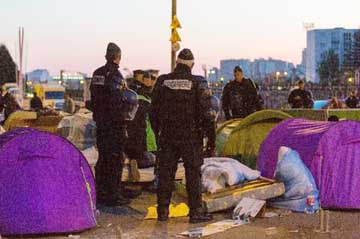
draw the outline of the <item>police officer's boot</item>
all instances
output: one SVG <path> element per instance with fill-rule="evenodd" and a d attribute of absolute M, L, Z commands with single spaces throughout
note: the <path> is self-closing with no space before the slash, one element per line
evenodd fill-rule
<path fill-rule="evenodd" d="M 95 174 L 96 200 L 96 206 L 99 207 L 103 205 L 107 197 L 108 196 L 106 192 L 104 183 L 103 174 L 104 174 L 102 170 L 101 165 L 97 164 L 95 167 Z"/>
<path fill-rule="evenodd" d="M 157 207 L 158 221 L 167 221 L 169 216 L 169 207 L 161 206 L 159 206 Z"/>
<path fill-rule="evenodd" d="M 213 216 L 205 212 L 204 211 L 202 208 L 198 208 L 200 209 L 192 210 L 190 212 L 190 217 L 189 222 L 192 224 L 200 223 L 204 222 L 208 222 L 213 220 Z"/>
<path fill-rule="evenodd" d="M 113 178 L 109 181 L 109 189 L 111 193 L 105 202 L 105 206 L 112 207 L 121 206 L 125 205 L 130 204 L 131 201 L 127 198 L 124 197 L 121 192 L 121 177 L 123 169 L 122 165 L 121 167 L 116 169 L 114 168 L 108 169 L 111 170 L 118 170 L 116 171 L 112 171 L 111 174 Z"/>

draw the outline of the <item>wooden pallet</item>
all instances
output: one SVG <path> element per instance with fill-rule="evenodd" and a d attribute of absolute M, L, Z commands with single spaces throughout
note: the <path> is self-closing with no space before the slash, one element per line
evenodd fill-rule
<path fill-rule="evenodd" d="M 204 207 L 206 208 L 208 212 L 214 212 L 221 211 L 233 208 L 245 197 L 262 200 L 266 200 L 280 196 L 285 192 L 285 187 L 283 183 L 276 182 L 272 180 L 262 177 L 257 180 L 243 183 L 239 185 L 228 187 L 224 189 L 219 190 L 213 194 L 207 192 L 202 194 L 202 198 Z M 176 183 L 176 192 L 182 196 L 187 197 L 185 185 L 180 182 Z"/>

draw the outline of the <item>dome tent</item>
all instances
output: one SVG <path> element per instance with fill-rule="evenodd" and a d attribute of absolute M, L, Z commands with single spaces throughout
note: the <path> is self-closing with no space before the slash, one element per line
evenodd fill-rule
<path fill-rule="evenodd" d="M 256 167 L 256 159 L 261 144 L 271 130 L 273 128 L 280 122 L 285 119 L 291 118 L 291 116 L 281 111 L 271 110 L 264 110 L 252 114 L 243 119 L 236 119 L 228 121 L 218 128 L 216 138 L 216 149 L 218 155 L 229 157 L 236 157 L 240 155 L 242 156 L 241 162 L 252 168 Z"/>
<path fill-rule="evenodd" d="M 0 136 L 0 235 L 52 234 L 82 231 L 96 226 L 95 189 L 93 175 L 87 162 L 81 153 L 70 143 L 59 136 L 29 128 L 21 128 L 8 132 Z"/>
<path fill-rule="evenodd" d="M 290 119 L 281 123 L 273 129 L 261 146 L 258 161 L 258 168 L 264 177 L 273 178 L 277 162 L 278 152 L 281 146 L 285 146 L 297 151 L 300 155 L 303 162 L 310 170 L 320 191 L 320 200 L 322 207 L 327 208 L 352 209 L 360 209 L 360 174 L 360 123 L 353 121 L 327 122 L 312 121 L 301 119 Z"/>

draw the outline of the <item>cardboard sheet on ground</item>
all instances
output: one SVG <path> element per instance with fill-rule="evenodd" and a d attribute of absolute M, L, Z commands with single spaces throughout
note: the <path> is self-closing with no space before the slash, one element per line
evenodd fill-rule
<path fill-rule="evenodd" d="M 196 237 L 207 236 L 226 231 L 233 228 L 246 224 L 242 221 L 234 220 L 225 220 L 207 225 L 205 227 L 201 227 L 193 229 L 180 233 L 179 235 L 183 236 L 192 237 Z"/>
<path fill-rule="evenodd" d="M 180 203 L 180 204 L 175 206 L 172 204 L 170 204 L 169 209 L 169 217 L 171 218 L 180 217 L 184 217 L 188 216 L 189 212 L 189 210 L 188 206 L 184 203 Z M 156 206 L 151 206 L 153 207 L 149 207 L 148 210 L 145 220 L 148 219 L 158 219 L 157 208 Z"/>

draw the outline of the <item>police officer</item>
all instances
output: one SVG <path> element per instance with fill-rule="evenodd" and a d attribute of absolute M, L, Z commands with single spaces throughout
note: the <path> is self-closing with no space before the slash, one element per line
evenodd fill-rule
<path fill-rule="evenodd" d="M 234 118 L 244 118 L 253 113 L 258 109 L 259 104 L 259 99 L 256 88 L 254 84 L 250 79 L 243 77 L 243 73 L 242 69 L 237 65 L 234 69 L 234 77 L 235 79 L 226 84 L 223 91 L 222 100 L 222 105 L 225 115 L 227 121 Z"/>
<path fill-rule="evenodd" d="M 209 113 L 211 106 L 209 90 L 204 77 L 192 75 L 191 71 L 194 65 L 194 58 L 192 52 L 188 49 L 184 49 L 179 54 L 175 71 L 171 73 L 159 77 L 153 93 L 152 110 L 153 120 L 155 121 L 160 149 L 159 152 L 159 182 L 157 194 L 158 209 L 158 221 L 168 221 L 169 207 L 176 172 L 179 158 L 183 158 L 186 175 L 186 187 L 189 201 L 190 215 L 190 223 L 198 223 L 212 220 L 212 216 L 204 212 L 202 208 L 201 189 L 201 166 L 203 163 L 203 132 L 213 119 Z"/>
<path fill-rule="evenodd" d="M 126 126 L 126 122 L 134 117 L 137 109 L 137 95 L 133 92 L 127 89 L 122 76 L 118 69 L 121 58 L 121 50 L 115 43 L 109 43 L 107 47 L 106 58 L 107 63 L 94 72 L 90 88 L 91 94 L 91 107 L 93 111 L 93 117 L 97 126 L 97 144 L 99 152 L 99 158 L 95 167 L 96 185 L 97 201 L 97 205 L 110 206 L 117 206 L 129 203 L 129 199 L 125 198 L 121 193 L 120 184 L 124 160 L 124 156 L 123 151 L 127 137 Z"/>
<path fill-rule="evenodd" d="M 154 166 L 154 162 L 149 158 L 145 156 L 149 155 L 145 152 L 154 152 L 157 150 L 153 131 L 150 125 L 149 118 L 149 111 L 151 102 L 152 88 L 152 83 L 150 74 L 148 72 L 144 72 L 143 77 L 135 80 L 129 87 L 133 90 L 138 94 L 139 103 L 139 107 L 137 111 L 136 115 L 134 119 L 128 126 L 128 131 L 129 137 L 125 148 L 125 152 L 127 156 L 131 159 L 136 159 L 138 168 L 148 168 Z"/>
<path fill-rule="evenodd" d="M 301 80 L 298 83 L 298 88 L 292 90 L 289 95 L 288 99 L 288 103 L 290 104 L 292 108 L 296 109 L 297 108 L 312 108 L 314 103 L 313 101 L 313 97 L 311 92 L 305 89 L 305 82 Z"/>

